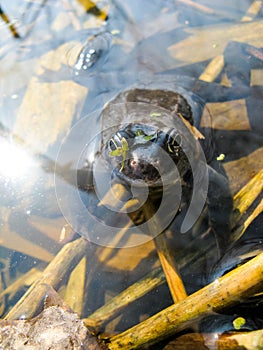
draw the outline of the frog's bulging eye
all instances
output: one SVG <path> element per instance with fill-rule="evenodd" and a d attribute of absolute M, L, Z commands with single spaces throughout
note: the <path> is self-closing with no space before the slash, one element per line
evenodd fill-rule
<path fill-rule="evenodd" d="M 112 151 L 113 151 L 120 147 L 121 147 L 121 135 L 118 133 L 116 133 L 110 140 L 108 144 L 108 146 L 111 152 Z"/>
<path fill-rule="evenodd" d="M 130 131 L 124 130 L 120 130 L 122 131 L 117 131 L 110 140 L 108 144 L 110 151 L 113 151 L 119 148 L 122 148 L 123 144 L 123 139 L 125 139 L 128 143 L 128 140 L 134 138 L 134 133 L 133 133 Z"/>
<path fill-rule="evenodd" d="M 172 131 L 171 129 L 167 135 L 167 148 L 169 152 L 174 154 L 178 154 L 182 144 L 182 137 L 176 130 L 172 129 Z"/>

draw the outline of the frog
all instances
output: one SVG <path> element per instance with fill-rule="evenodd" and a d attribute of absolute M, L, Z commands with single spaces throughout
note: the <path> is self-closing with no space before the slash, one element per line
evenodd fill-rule
<path fill-rule="evenodd" d="M 179 87 L 170 86 L 165 89 L 160 89 L 164 82 L 158 81 L 143 87 L 135 85 L 117 95 L 103 110 L 100 116 L 103 127 L 103 132 L 101 137 L 99 155 L 103 158 L 107 171 L 112 174 L 114 181 L 118 181 L 129 187 L 139 187 L 146 184 L 149 189 L 149 200 L 156 210 L 159 206 L 161 198 L 168 202 L 165 207 L 177 207 L 177 212 L 171 210 L 171 223 L 177 215 L 184 218 L 181 231 L 185 233 L 192 228 L 186 224 L 187 211 L 191 205 L 191 213 L 198 221 L 198 215 L 202 214 L 202 207 L 205 203 L 208 210 L 209 224 L 216 237 L 218 248 L 222 253 L 230 235 L 230 226 L 229 217 L 232 210 L 232 198 L 229 188 L 227 179 L 215 158 L 215 153 L 211 129 L 202 131 L 198 126 L 200 122 L 200 106 L 204 107 L 204 102 L 196 95 Z M 164 186 L 172 187 L 177 186 L 171 198 L 163 193 Z M 114 128 L 109 127 L 108 120 L 114 120 Z M 192 187 L 198 187 L 199 193 L 194 192 Z M 200 204 L 201 208 L 196 209 L 196 203 Z M 173 164 L 178 171 L 174 173 Z M 158 220 L 162 221 L 160 214 Z M 195 167 L 195 173 L 191 170 Z M 178 192 L 181 198 L 177 198 Z M 197 211 L 194 215 L 192 211 Z"/>
<path fill-rule="evenodd" d="M 192 160 L 195 164 L 202 163 L 203 177 L 198 175 L 196 185 L 203 186 L 201 196 L 205 197 L 205 206 L 201 205 L 198 213 L 203 215 L 203 209 L 208 212 L 208 219 L 210 229 L 214 232 L 220 254 L 224 251 L 229 241 L 231 228 L 230 219 L 233 204 L 228 182 L 216 151 L 211 128 L 201 128 L 201 120 L 203 111 L 207 103 L 213 101 L 218 102 L 247 97 L 250 92 L 250 71 L 255 62 L 262 65 L 263 51 L 250 45 L 230 41 L 224 52 L 225 60 L 225 71 L 232 85 L 228 87 L 217 83 L 209 83 L 193 77 L 175 75 L 172 71 L 154 73 L 142 72 L 133 79 L 129 73 L 122 74 L 124 67 L 109 76 L 104 72 L 96 71 L 96 50 L 91 50 L 92 41 L 87 52 L 92 52 L 92 58 L 89 62 L 89 67 L 85 67 L 85 74 L 88 78 L 89 68 L 92 72 L 92 79 L 100 88 L 103 81 L 104 94 L 97 94 L 99 99 L 103 96 L 104 107 L 98 107 L 95 101 L 88 100 L 87 105 L 97 110 L 82 126 L 79 138 L 86 138 L 87 145 L 96 133 L 97 139 L 92 150 L 88 146 L 82 154 L 76 166 L 77 172 L 75 187 L 82 193 L 91 193 L 94 189 L 94 173 L 96 158 L 102 158 L 105 172 L 109 172 L 114 180 L 123 184 L 129 188 L 140 188 L 142 182 L 146 183 L 150 191 L 152 202 L 156 203 L 156 209 L 160 203 L 161 193 L 160 178 L 167 177 L 168 183 L 178 189 L 179 178 L 183 201 L 178 205 L 176 198 L 175 213 L 174 217 L 187 215 L 187 208 L 192 203 L 193 183 L 196 177 L 191 174 Z M 162 160 L 164 154 L 168 154 L 169 158 L 178 169 L 178 175 L 173 180 L 169 173 L 169 166 L 165 164 L 166 172 L 162 172 Z M 193 157 L 190 163 L 182 149 L 182 145 L 190 148 Z M 98 61 L 102 62 L 103 52 L 99 50 Z M 201 185 L 203 178 L 208 179 L 205 185 Z M 81 65 L 77 63 L 78 71 L 78 80 Z M 183 229 L 184 233 L 189 229 L 189 225 Z M 163 173 L 161 177 L 156 168 Z M 200 162 L 200 153 L 204 155 Z M 169 206 L 174 206 L 171 199 Z M 81 58 L 84 63 L 83 58 L 86 54 L 82 54 Z M 236 65 L 236 58 L 240 64 Z M 131 108 L 132 114 L 127 111 Z M 71 218 L 75 215 L 70 213 Z"/>

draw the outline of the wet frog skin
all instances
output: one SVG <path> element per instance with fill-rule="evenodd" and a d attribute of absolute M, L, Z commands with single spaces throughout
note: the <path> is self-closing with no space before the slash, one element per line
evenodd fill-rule
<path fill-rule="evenodd" d="M 109 139 L 109 134 L 104 135 L 101 145 L 104 156 L 114 169 L 114 173 L 117 178 L 128 185 L 132 185 L 141 180 L 147 183 L 152 192 L 152 202 L 156 201 L 156 193 L 161 193 L 161 180 L 157 168 L 164 168 L 169 178 L 169 166 L 163 158 L 160 150 L 167 153 L 178 169 L 182 188 L 182 201 L 180 211 L 189 206 L 192 194 L 193 180 L 192 166 L 201 161 L 196 141 L 201 141 L 207 162 L 206 166 L 209 180 L 207 200 L 209 223 L 216 235 L 220 250 L 224 249 L 229 237 L 229 216 L 232 209 L 232 200 L 226 177 L 221 173 L 213 168 L 214 164 L 218 165 L 215 159 L 216 152 L 212 156 L 213 148 L 212 134 L 203 135 L 194 125 L 199 123 L 200 115 L 195 114 L 200 111 L 195 108 L 198 100 L 199 105 L 203 103 L 200 99 L 192 94 L 181 89 L 181 95 L 177 91 L 154 89 L 133 88 L 120 94 L 113 100 L 109 104 L 102 113 L 102 124 L 105 119 L 112 117 L 111 107 L 115 104 L 132 105 L 136 111 L 142 106 L 149 105 L 163 108 L 169 112 L 161 116 L 156 113 L 140 115 L 140 123 L 132 123 L 132 114 L 128 106 L 125 114 L 117 115 L 114 109 L 114 118 L 122 124 Z M 116 156 L 112 156 L 117 149 L 121 149 L 123 142 L 127 143 L 127 150 L 126 159 Z M 169 180 L 171 187 L 178 180 L 171 175 Z M 178 120 L 188 129 L 189 133 L 184 130 Z M 201 189 L 202 178 L 198 179 Z M 190 152 L 192 156 L 190 161 L 188 156 Z"/>

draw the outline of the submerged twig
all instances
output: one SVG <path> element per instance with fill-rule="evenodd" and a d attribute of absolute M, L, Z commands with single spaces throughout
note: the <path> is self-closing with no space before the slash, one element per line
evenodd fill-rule
<path fill-rule="evenodd" d="M 219 56 L 214 57 L 208 65 L 204 71 L 199 77 L 199 80 L 202 80 L 208 82 L 213 82 L 221 72 L 224 66 L 224 56 L 222 55 L 217 55 Z"/>
<path fill-rule="evenodd" d="M 86 12 L 92 14 L 102 20 L 106 20 L 107 18 L 108 17 L 106 12 L 102 10 L 97 7 L 96 3 L 90 0 L 78 0 L 78 1 L 84 8 Z"/>
<path fill-rule="evenodd" d="M 12 23 L 7 15 L 0 6 L 0 16 L 2 20 L 6 23 L 10 31 L 14 38 L 20 38 L 20 36 L 15 27 L 13 23 Z"/>
<path fill-rule="evenodd" d="M 56 289 L 62 282 L 64 277 L 70 273 L 86 252 L 87 242 L 84 238 L 80 238 L 77 240 L 69 243 L 64 246 L 43 272 L 41 277 L 33 284 L 19 301 L 4 318 L 9 319 L 19 319 L 22 314 L 24 318 L 32 318 L 40 308 L 46 293 L 46 283 Z"/>
<path fill-rule="evenodd" d="M 262 290 L 263 286 L 263 253 L 262 253 L 245 264 L 232 271 L 191 295 L 184 300 L 177 303 L 163 310 L 155 315 L 122 333 L 111 338 L 109 344 L 109 349 L 114 350 L 122 348 L 127 350 L 132 349 L 138 349 L 144 346 L 156 343 L 166 338 L 187 327 L 195 321 L 200 318 L 208 315 L 212 312 L 217 311 L 230 306 L 242 299 L 247 298 Z"/>
<path fill-rule="evenodd" d="M 84 321 L 87 325 L 93 328 L 98 332 L 102 329 L 100 328 L 121 313 L 125 312 L 125 309 L 132 303 L 151 291 L 155 288 L 167 282 L 167 273 L 165 276 L 164 272 L 163 267 L 157 267 L 138 281 L 119 294 L 88 317 Z M 203 259 L 199 252 L 195 253 L 190 252 L 190 253 L 181 252 L 176 256 L 177 264 L 178 268 L 184 268 L 193 263 L 199 261 L 198 259 Z M 211 245 L 207 245 L 206 252 L 216 247 L 210 244 Z M 196 245 L 196 241 L 192 243 Z M 201 243 L 201 237 L 200 240 Z"/>
<path fill-rule="evenodd" d="M 244 218 L 242 225 L 239 226 L 233 233 L 231 237 L 232 240 L 235 241 L 239 238 L 244 234 L 246 230 L 249 226 L 263 211 L 263 198 L 260 202 L 250 215 L 246 218 Z"/>
<path fill-rule="evenodd" d="M 154 235 L 154 232 L 158 232 L 160 234 L 154 238 L 154 241 L 158 255 L 160 261 L 165 275 L 166 277 L 170 292 L 175 303 L 176 301 L 183 300 L 187 296 L 183 282 L 180 276 L 176 261 L 175 260 L 174 255 L 169 248 L 167 244 L 167 239 L 164 232 L 160 226 L 159 218 L 155 215 L 154 210 L 152 206 L 150 200 L 144 204 L 142 208 L 149 230 L 150 234 Z"/>
<path fill-rule="evenodd" d="M 174 255 L 168 245 L 167 240 L 164 232 L 155 238 L 155 244 L 159 258 L 165 274 L 166 278 L 173 300 L 175 303 L 186 298 L 187 296 L 185 288 L 179 272 L 178 266 L 178 262 L 175 261 Z"/>
<path fill-rule="evenodd" d="M 262 5 L 262 1 L 255 0 L 249 7 L 245 15 L 245 16 L 242 17 L 241 21 L 243 22 L 252 21 L 259 13 L 261 9 Z"/>
<path fill-rule="evenodd" d="M 263 187 L 263 170 L 261 170 L 234 196 L 234 210 L 233 214 L 232 221 L 237 222 L 241 217 L 248 209 L 258 196 L 262 193 Z"/>
<path fill-rule="evenodd" d="M 165 277 L 161 268 L 157 268 L 145 276 L 139 281 L 135 283 L 131 286 L 113 298 L 106 304 L 97 310 L 87 318 L 83 320 L 85 324 L 97 330 L 104 324 L 108 322 L 112 319 L 116 317 L 129 305 L 146 294 L 153 289 L 161 285 L 166 281 Z"/>
<path fill-rule="evenodd" d="M 84 303 L 85 286 L 86 276 L 86 257 L 83 257 L 82 259 L 71 273 L 66 289 L 66 291 L 64 299 L 67 304 L 73 311 L 77 313 L 79 317 L 81 316 Z"/>
<path fill-rule="evenodd" d="M 262 194 L 263 186 L 263 170 L 261 170 L 234 196 L 234 207 L 231 220 L 232 225 L 233 229 L 238 223 L 238 226 L 231 236 L 231 240 L 234 241 L 238 239 L 243 234 L 250 223 L 262 212 L 263 207 L 262 200 L 259 204 L 249 217 L 247 217 L 251 207 L 257 198 Z"/>

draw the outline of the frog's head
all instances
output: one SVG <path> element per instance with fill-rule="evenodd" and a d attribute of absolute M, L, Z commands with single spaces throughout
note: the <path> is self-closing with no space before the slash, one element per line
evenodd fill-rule
<path fill-rule="evenodd" d="M 183 136 L 175 129 L 161 130 L 152 126 L 148 126 L 140 124 L 129 124 L 116 131 L 107 144 L 108 160 L 114 168 L 115 174 L 119 177 L 130 183 L 135 181 L 138 183 L 141 181 L 153 186 L 158 186 L 163 179 L 163 175 L 169 177 L 169 173 L 172 171 L 171 164 L 175 164 L 179 171 L 181 177 L 183 177 L 189 169 L 189 162 L 182 149 Z"/>

